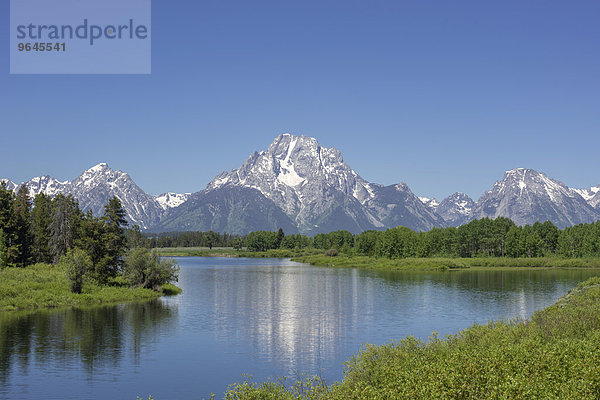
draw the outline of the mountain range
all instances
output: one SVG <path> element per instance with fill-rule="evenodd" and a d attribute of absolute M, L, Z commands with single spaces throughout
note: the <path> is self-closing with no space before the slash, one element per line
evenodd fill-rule
<path fill-rule="evenodd" d="M 600 185 L 586 189 L 573 189 L 533 169 L 518 168 L 511 170 L 476 202 L 464 193 L 457 192 L 439 202 L 435 199 L 416 196 L 404 182 L 387 186 L 366 181 L 346 164 L 339 150 L 322 146 L 313 137 L 284 134 L 276 137 L 267 150 L 253 153 L 239 168 L 220 173 L 202 190 L 192 193 L 166 193 L 156 196 L 145 193 L 125 172 L 113 170 L 104 162 L 85 171 L 73 181 L 60 181 L 50 176 L 36 177 L 19 185 L 3 178 L 9 189 L 16 191 L 22 184 L 27 187 L 31 196 L 41 192 L 53 196 L 59 193 L 70 193 L 78 200 L 83 211 L 92 210 L 95 215 L 101 215 L 109 198 L 116 196 L 121 200 L 130 222 L 148 231 L 176 231 L 205 230 L 242 234 L 257 230 L 275 230 L 281 227 L 287 233 L 313 234 L 343 229 L 356 233 L 371 229 L 381 230 L 401 225 L 419 231 L 425 231 L 435 227 L 459 226 L 475 218 L 507 216 L 520 225 L 549 220 L 560 228 L 581 223 L 592 222 L 600 219 Z"/>

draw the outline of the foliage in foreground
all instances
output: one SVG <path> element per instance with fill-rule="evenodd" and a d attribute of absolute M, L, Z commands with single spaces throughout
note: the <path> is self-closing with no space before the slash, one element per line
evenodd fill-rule
<path fill-rule="evenodd" d="M 248 381 L 231 386 L 225 397 L 230 400 L 263 399 L 487 399 L 501 398 L 522 399 L 587 399 L 600 398 L 600 278 L 596 277 L 583 282 L 552 306 L 537 312 L 527 321 L 499 321 L 484 325 L 477 325 L 441 340 L 435 334 L 426 342 L 411 337 L 382 346 L 367 346 L 357 355 L 347 362 L 343 381 L 324 388 L 318 380 L 304 388 L 302 393 L 282 382 L 257 383 Z"/>
<path fill-rule="evenodd" d="M 6 268 L 0 271 L 0 311 L 30 310 L 44 308 L 51 308 L 69 306 L 82 306 L 134 301 L 142 301 L 155 299 L 164 294 L 179 294 L 180 289 L 172 285 L 164 285 L 161 292 L 154 291 L 149 289 L 139 288 L 132 289 L 119 277 L 112 280 L 106 285 L 100 285 L 92 280 L 83 280 L 81 294 L 72 293 L 69 279 L 66 271 L 63 267 L 46 264 L 37 264 L 24 268 Z"/>

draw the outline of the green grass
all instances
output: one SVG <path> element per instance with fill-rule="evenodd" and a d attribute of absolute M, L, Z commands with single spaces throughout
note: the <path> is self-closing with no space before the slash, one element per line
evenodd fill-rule
<path fill-rule="evenodd" d="M 426 342 L 411 337 L 381 346 L 365 346 L 362 351 L 347 362 L 343 381 L 326 387 L 317 379 L 299 380 L 288 386 L 285 381 L 256 383 L 249 380 L 232 385 L 226 395 L 228 399 L 373 399 L 600 399 L 600 278 L 596 277 L 583 282 L 552 306 L 537 312 L 528 320 L 497 321 L 486 325 L 477 325 L 442 339 L 434 335 Z"/>
<path fill-rule="evenodd" d="M 321 255 L 308 255 L 291 258 L 292 260 L 317 266 L 336 267 L 352 267 L 377 270 L 412 270 L 435 271 L 455 269 L 474 268 L 511 268 L 515 267 L 526 268 L 552 267 L 557 268 L 600 268 L 600 258 L 582 258 L 578 259 L 554 258 L 510 258 L 506 257 L 486 258 L 415 258 L 395 259 L 379 258 L 364 256 L 354 256 L 342 255 L 331 257 Z"/>
<path fill-rule="evenodd" d="M 84 306 L 155 299 L 163 295 L 177 294 L 181 290 L 173 285 L 165 285 L 162 292 L 158 292 L 148 289 L 139 288 L 131 289 L 124 282 L 121 277 L 117 277 L 108 285 L 101 286 L 91 282 L 85 282 L 82 294 L 75 294 L 71 293 L 65 271 L 59 267 L 46 264 L 36 264 L 25 268 L 6 268 L 0 271 L 0 311 L 7 311 L 30 310 L 71 306 L 78 307 Z"/>

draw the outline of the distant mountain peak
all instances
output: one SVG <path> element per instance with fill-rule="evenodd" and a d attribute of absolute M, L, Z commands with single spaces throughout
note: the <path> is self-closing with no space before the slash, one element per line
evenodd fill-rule
<path fill-rule="evenodd" d="M 429 208 L 433 210 L 435 212 L 439 204 L 439 202 L 434 198 L 430 198 L 422 196 L 421 196 L 419 197 L 418 197 L 421 202 Z"/>
<path fill-rule="evenodd" d="M 85 172 L 97 174 L 95 173 L 103 173 L 107 171 L 112 171 L 112 170 L 107 163 L 103 162 L 101 162 L 87 169 Z"/>
<path fill-rule="evenodd" d="M 456 192 L 439 202 L 434 198 L 416 197 L 405 182 L 386 186 L 366 181 L 345 163 L 341 152 L 333 147 L 324 147 L 314 137 L 284 133 L 274 138 L 266 150 L 252 152 L 239 168 L 218 174 L 202 191 L 194 193 L 164 193 L 158 196 L 151 196 L 138 187 L 129 175 L 102 162 L 90 167 L 72 181 L 60 181 L 48 175 L 37 177 L 19 185 L 3 178 L 9 189 L 15 191 L 24 184 L 32 196 L 42 192 L 50 196 L 68 192 L 78 199 L 82 211 L 92 210 L 95 215 L 101 215 L 108 200 L 114 195 L 121 200 L 130 222 L 151 230 L 216 230 L 222 232 L 245 234 L 252 230 L 284 228 L 286 233 L 301 232 L 309 235 L 336 230 L 347 230 L 356 233 L 369 229 L 385 229 L 402 225 L 418 231 L 428 230 L 434 227 L 458 226 L 477 218 L 506 216 L 520 225 L 549 220 L 559 227 L 600 220 L 600 185 L 586 189 L 573 189 L 541 172 L 523 167 L 509 170 L 476 202 L 464 193 Z"/>
<path fill-rule="evenodd" d="M 168 210 L 168 209 L 177 207 L 185 202 L 190 197 L 192 193 L 178 193 L 169 192 L 161 194 L 155 197 L 155 199 L 158 203 L 164 210 Z"/>
<path fill-rule="evenodd" d="M 319 231 L 346 229 L 356 232 L 368 229 L 379 229 L 400 224 L 405 224 L 417 230 L 425 230 L 439 223 L 439 218 L 416 198 L 405 183 L 401 183 L 387 187 L 367 182 L 345 163 L 341 152 L 333 147 L 324 147 L 314 137 L 285 133 L 275 137 L 266 151 L 252 153 L 239 168 L 217 175 L 212 182 L 207 185 L 206 191 L 223 190 L 229 187 L 243 187 L 256 189 L 283 210 L 285 214 L 297 223 L 301 232 L 309 233 Z"/>
<path fill-rule="evenodd" d="M 599 185 L 592 187 L 588 189 L 571 189 L 576 193 L 582 197 L 587 203 L 596 208 L 600 211 L 600 183 Z"/>
<path fill-rule="evenodd" d="M 506 172 L 503 180 L 496 182 L 491 190 L 485 192 L 478 202 L 471 218 L 481 218 L 486 217 L 495 218 L 501 216 L 510 218 L 519 225 L 531 224 L 535 222 L 549 220 L 561 227 L 587 222 L 592 222 L 598 219 L 598 213 L 579 195 L 561 182 L 550 178 L 544 173 L 531 169 L 519 168 Z"/>
<path fill-rule="evenodd" d="M 476 204 L 469 196 L 461 192 L 455 192 L 441 201 L 439 205 L 436 208 L 436 212 L 451 226 L 459 226 L 469 221 L 472 212 Z"/>

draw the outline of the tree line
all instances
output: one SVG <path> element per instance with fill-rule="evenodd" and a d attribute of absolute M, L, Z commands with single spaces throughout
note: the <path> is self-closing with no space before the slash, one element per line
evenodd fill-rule
<path fill-rule="evenodd" d="M 42 193 L 38 194 L 31 200 L 27 189 L 24 185 L 19 188 L 16 194 L 7 188 L 4 182 L 0 186 L 0 267 L 23 267 L 36 263 L 51 263 L 62 267 L 66 270 L 73 292 L 80 293 L 84 279 L 88 278 L 100 284 L 106 284 L 120 273 L 133 286 L 142 286 L 155 289 L 161 284 L 176 278 L 177 267 L 172 261 L 159 259 L 155 253 L 151 253 L 139 228 L 127 229 L 126 213 L 119 199 L 115 197 L 111 198 L 104 207 L 104 214 L 100 217 L 94 216 L 91 210 L 85 213 L 81 211 L 77 200 L 71 195 L 58 194 L 52 198 Z"/>
<path fill-rule="evenodd" d="M 313 237 L 299 234 L 285 235 L 282 229 L 276 232 L 266 231 L 256 231 L 244 236 L 234 236 L 209 232 L 191 232 L 168 234 L 150 239 L 152 248 L 159 243 L 172 243 L 185 248 L 189 242 L 194 246 L 206 246 L 207 238 L 212 237 L 217 246 L 240 248 L 246 248 L 251 251 L 266 251 L 274 249 L 307 249 L 336 250 L 340 253 L 390 258 L 423 257 L 522 257 L 526 258 L 548 256 L 575 257 L 600 257 L 600 222 L 585 224 L 559 229 L 551 222 L 537 222 L 532 225 L 518 226 L 511 219 L 500 217 L 495 219 L 483 218 L 458 227 L 434 228 L 426 232 L 417 232 L 402 226 L 383 231 L 369 230 L 356 235 L 344 230 L 318 234 Z"/>

